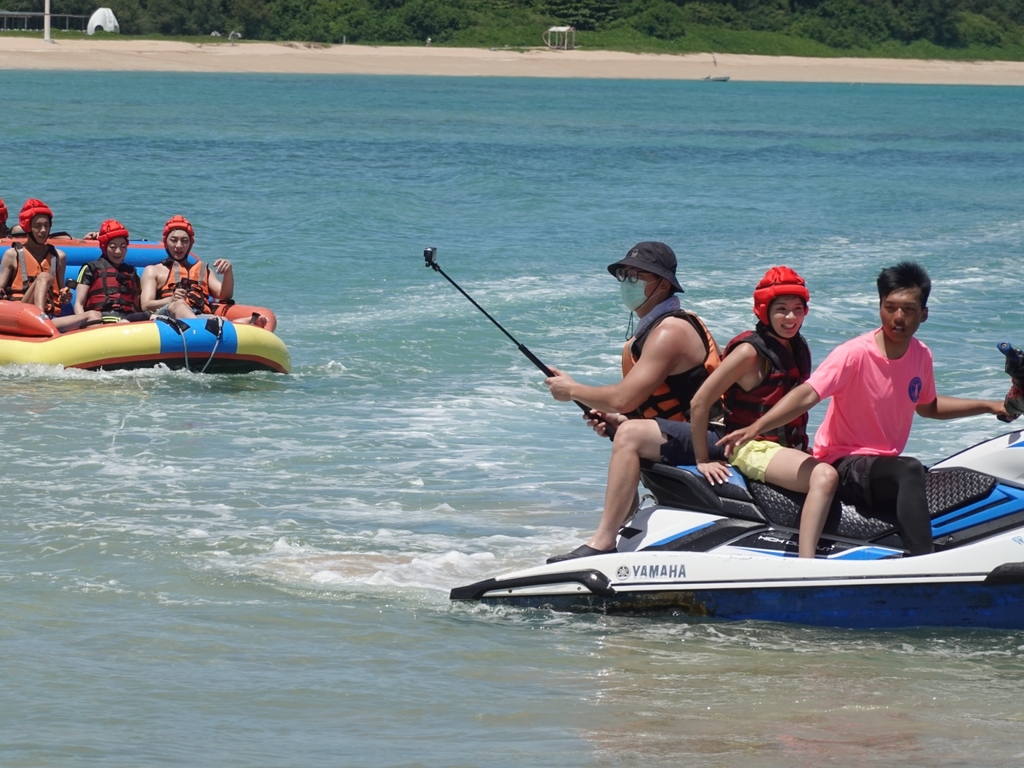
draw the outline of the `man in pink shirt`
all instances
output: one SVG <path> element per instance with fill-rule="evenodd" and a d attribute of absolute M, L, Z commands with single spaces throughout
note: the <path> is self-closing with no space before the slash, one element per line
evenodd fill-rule
<path fill-rule="evenodd" d="M 836 347 L 805 383 L 795 388 L 750 427 L 730 433 L 720 441 L 728 453 L 749 440 L 792 420 L 824 399 L 832 397 L 824 420 L 815 435 L 813 456 L 836 467 L 840 483 L 838 495 L 842 501 L 896 516 L 905 544 L 912 557 L 934 551 L 925 487 L 925 469 L 917 459 L 900 455 L 906 445 L 915 413 L 927 418 L 950 419 L 987 413 L 1008 417 L 1002 402 L 938 396 L 935 389 L 930 349 L 913 337 L 921 323 L 927 320 L 931 281 L 924 269 L 914 262 L 904 262 L 881 271 L 877 281 L 880 300 L 881 327 Z"/>

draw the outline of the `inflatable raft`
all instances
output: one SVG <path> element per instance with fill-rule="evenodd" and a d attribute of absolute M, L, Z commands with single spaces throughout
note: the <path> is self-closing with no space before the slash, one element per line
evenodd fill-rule
<path fill-rule="evenodd" d="M 277 323 L 275 315 L 267 308 L 236 304 L 220 304 L 215 307 L 215 316 L 186 320 L 163 318 L 133 323 L 108 323 L 60 333 L 45 315 L 32 305 L 0 300 L 0 365 L 39 363 L 74 368 L 110 370 L 144 368 L 164 365 L 169 368 L 211 373 L 245 373 L 264 370 L 282 373 L 290 372 L 290 356 L 284 343 L 273 333 Z M 52 239 L 51 243 L 67 255 L 65 279 L 75 279 L 84 264 L 100 257 L 96 241 Z M 141 273 L 145 266 L 162 261 L 166 256 L 162 243 L 132 242 L 125 260 Z M 233 323 L 232 319 L 248 319 L 258 314 L 267 322 L 265 327 Z M 10 246 L 10 240 L 0 241 L 0 253 Z M 63 314 L 70 314 L 73 298 L 70 304 L 64 306 Z"/>

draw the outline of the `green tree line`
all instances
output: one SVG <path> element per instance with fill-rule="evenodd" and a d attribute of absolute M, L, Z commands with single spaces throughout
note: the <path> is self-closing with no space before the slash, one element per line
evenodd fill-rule
<path fill-rule="evenodd" d="M 571 24 L 582 32 L 627 33 L 631 40 L 683 41 L 700 29 L 708 39 L 708 31 L 773 33 L 812 42 L 838 50 L 870 50 L 886 45 L 925 42 L 948 49 L 983 46 L 993 48 L 1024 46 L 1024 0 L 101 0 L 115 12 L 123 34 L 183 36 L 239 31 L 245 39 L 288 40 L 333 43 L 421 43 L 430 37 L 436 43 L 537 45 L 540 31 L 552 24 Z M 52 0 L 52 13 L 91 14 L 98 0 Z M 41 10 L 42 0 L 3 0 L 6 11 Z"/>

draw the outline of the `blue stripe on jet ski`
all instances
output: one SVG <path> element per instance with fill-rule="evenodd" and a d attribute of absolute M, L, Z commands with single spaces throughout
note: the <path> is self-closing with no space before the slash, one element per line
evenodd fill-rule
<path fill-rule="evenodd" d="M 899 550 L 877 547 L 863 547 L 846 551 L 837 555 L 831 557 L 828 559 L 865 560 L 876 560 L 900 554 Z"/>
<path fill-rule="evenodd" d="M 516 596 L 503 599 L 499 595 L 483 598 L 483 602 L 561 610 L 594 609 L 609 613 L 620 611 L 654 613 L 662 611 L 699 617 L 735 620 L 762 620 L 824 626 L 872 629 L 924 626 L 979 627 L 1003 629 L 1024 629 L 1024 583 L 996 584 L 974 581 L 965 582 L 914 584 L 857 584 L 774 587 L 712 587 L 678 584 L 678 591 L 654 589 L 633 591 L 618 590 L 614 596 L 605 598 L 590 593 Z"/>
<path fill-rule="evenodd" d="M 898 550 L 876 547 L 862 547 L 845 551 L 836 555 L 831 555 L 826 559 L 869 560 L 882 559 L 900 553 Z M 740 549 L 759 554 L 780 557 L 798 557 L 798 551 L 783 552 L 785 551 L 763 549 L 752 547 L 734 547 Z"/>
<path fill-rule="evenodd" d="M 653 589 L 634 591 L 618 590 L 614 597 L 606 598 L 590 594 L 531 595 L 502 598 L 498 596 L 484 598 L 482 602 L 560 610 L 596 609 L 609 613 L 620 611 L 654 613 L 669 610 L 673 615 L 686 614 L 703 619 L 762 620 L 834 627 L 873 629 L 924 626 L 985 627 L 1001 629 L 1024 629 L 1024 583 L 993 584 L 977 581 L 921 584 L 848 584 L 831 586 L 747 587 L 712 588 L 679 584 L 678 591 Z"/>
<path fill-rule="evenodd" d="M 937 518 L 932 523 L 933 536 L 941 536 L 1009 515 L 1024 510 L 1024 491 L 999 484 L 986 499 Z"/>
<path fill-rule="evenodd" d="M 695 615 L 736 620 L 766 620 L 815 625 L 861 628 L 892 628 L 914 626 L 936 626 L 1024 628 L 1024 584 L 992 585 L 981 583 L 953 583 L 949 584 L 853 585 L 801 588 L 695 589 L 691 592 Z"/>
<path fill-rule="evenodd" d="M 684 531 L 676 533 L 668 537 L 653 544 L 645 545 L 644 549 L 652 547 L 661 546 L 670 542 L 674 541 L 694 532 L 708 527 L 713 525 L 718 521 L 712 521 Z"/>

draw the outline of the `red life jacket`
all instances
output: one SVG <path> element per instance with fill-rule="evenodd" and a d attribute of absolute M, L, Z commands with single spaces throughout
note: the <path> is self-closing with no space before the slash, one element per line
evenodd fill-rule
<path fill-rule="evenodd" d="M 704 359 L 700 365 L 682 373 L 668 376 L 636 410 L 626 416 L 630 418 L 652 418 L 659 417 L 677 421 L 688 421 L 691 400 L 702 384 L 721 362 L 718 347 L 710 332 L 698 316 L 684 310 L 677 310 L 659 317 L 641 334 L 626 342 L 622 352 L 622 372 L 624 377 L 640 358 L 644 344 L 648 336 L 666 317 L 678 317 L 690 323 L 700 336 L 706 351 Z M 712 420 L 721 414 L 712 412 Z"/>
<path fill-rule="evenodd" d="M 81 277 L 86 276 L 87 269 L 91 271 L 91 279 L 84 305 L 87 311 L 95 310 L 128 314 L 141 311 L 141 283 L 135 268 L 123 263 L 117 267 L 105 258 L 101 258 L 86 265 L 82 270 Z"/>
<path fill-rule="evenodd" d="M 187 264 L 189 256 L 180 263 L 169 257 L 160 263 L 168 268 L 168 275 L 163 285 L 157 288 L 156 299 L 171 298 L 179 284 L 187 290 L 187 302 L 196 314 L 208 314 L 211 310 L 211 305 L 209 301 L 209 268 L 203 262 L 198 260 L 190 267 L 183 268 L 183 264 Z"/>
<path fill-rule="evenodd" d="M 768 370 L 760 384 L 750 391 L 745 391 L 736 383 L 725 392 L 726 430 L 732 431 L 752 424 L 775 405 L 787 393 L 807 380 L 810 374 L 811 362 L 809 350 L 803 337 L 799 334 L 789 341 L 791 349 L 771 334 L 759 322 L 757 331 L 744 331 L 726 345 L 725 356 L 741 344 L 749 343 L 768 364 Z M 769 434 L 760 435 L 759 439 L 777 442 L 785 446 L 806 451 L 808 446 L 807 426 L 808 416 L 807 412 Z"/>

